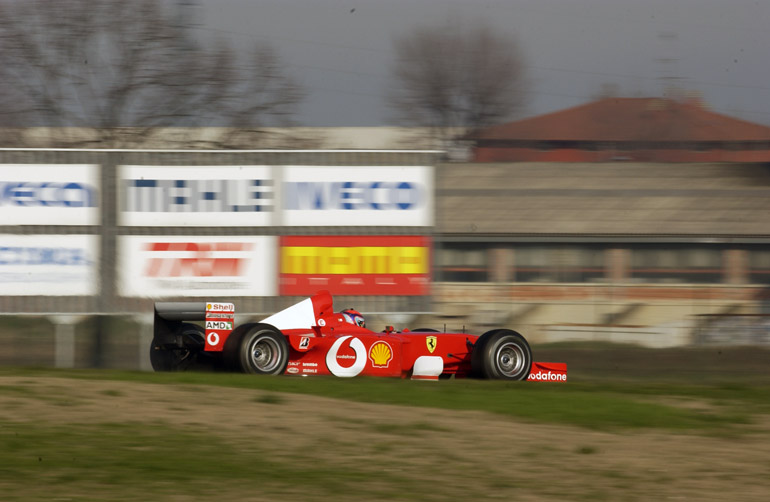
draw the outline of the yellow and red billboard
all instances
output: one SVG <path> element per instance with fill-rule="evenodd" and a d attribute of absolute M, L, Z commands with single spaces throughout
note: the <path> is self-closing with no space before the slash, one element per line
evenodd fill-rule
<path fill-rule="evenodd" d="M 280 295 L 307 295 L 325 289 L 336 295 L 428 295 L 430 282 L 431 246 L 429 238 L 422 236 L 285 236 L 280 238 Z"/>

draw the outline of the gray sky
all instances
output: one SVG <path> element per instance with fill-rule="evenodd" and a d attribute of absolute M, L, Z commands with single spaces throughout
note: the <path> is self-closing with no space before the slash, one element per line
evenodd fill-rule
<path fill-rule="evenodd" d="M 770 126 L 770 0 L 318 0 L 197 0 L 196 15 L 201 34 L 226 37 L 239 46 L 258 40 L 268 41 L 278 50 L 288 69 L 305 87 L 309 94 L 295 118 L 301 126 L 361 126 L 393 123 L 385 98 L 390 79 L 393 37 L 422 25 L 448 24 L 452 19 L 482 20 L 517 37 L 525 57 L 530 88 L 527 108 L 521 117 L 547 113 L 590 101 L 605 83 L 618 84 L 621 96 L 659 96 L 672 77 L 680 87 L 699 92 L 712 110 Z"/>

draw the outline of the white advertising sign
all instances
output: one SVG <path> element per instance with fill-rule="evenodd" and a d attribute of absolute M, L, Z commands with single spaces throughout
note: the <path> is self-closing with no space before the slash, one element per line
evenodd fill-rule
<path fill-rule="evenodd" d="M 119 167 L 119 224 L 129 226 L 264 226 L 271 225 L 274 208 L 274 191 L 272 171 L 269 166 L 143 166 L 125 165 Z"/>
<path fill-rule="evenodd" d="M 430 226 L 434 225 L 433 198 L 433 172 L 430 166 L 288 166 L 284 168 L 281 198 L 282 202 L 282 224 L 289 226 Z"/>
<path fill-rule="evenodd" d="M 99 165 L 65 164 L 0 164 L 0 219 L 3 225 L 97 225 L 100 219 L 99 208 Z"/>
<path fill-rule="evenodd" d="M 0 234 L 0 294 L 8 296 L 27 295 L 45 295 L 90 296 L 98 294 L 99 236 L 93 235 L 28 235 Z"/>
<path fill-rule="evenodd" d="M 277 237 L 260 236 L 120 236 L 118 242 L 118 291 L 121 296 L 132 297 L 204 296 L 275 296 L 277 291 Z"/>

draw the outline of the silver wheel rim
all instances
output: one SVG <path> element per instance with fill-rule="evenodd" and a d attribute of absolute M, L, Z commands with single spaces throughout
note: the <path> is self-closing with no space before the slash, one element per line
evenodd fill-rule
<path fill-rule="evenodd" d="M 253 367 L 262 372 L 270 372 L 276 369 L 280 363 L 281 348 L 275 340 L 267 336 L 258 336 L 252 343 L 250 347 L 249 354 Z"/>
<path fill-rule="evenodd" d="M 508 342 L 501 345 L 497 350 L 495 359 L 499 370 L 504 377 L 514 377 L 520 373 L 523 369 L 525 364 L 525 355 L 523 349 L 517 344 L 512 342 Z"/>

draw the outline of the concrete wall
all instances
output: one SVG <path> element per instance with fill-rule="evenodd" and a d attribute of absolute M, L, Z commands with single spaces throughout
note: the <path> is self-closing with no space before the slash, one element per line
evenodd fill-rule
<path fill-rule="evenodd" d="M 733 336 L 735 343 L 753 343 L 770 344 L 770 316 L 766 310 L 770 296 L 770 291 L 764 286 L 597 284 L 526 284 L 519 283 L 496 284 L 441 283 L 434 285 L 434 303 L 438 314 L 423 322 L 451 330 L 466 329 L 470 332 L 481 332 L 498 327 L 506 327 L 519 331 L 535 344 L 584 340 L 635 343 L 652 347 L 660 347 L 701 343 L 733 343 L 729 337 L 719 336 L 713 327 L 732 323 L 749 326 L 752 336 Z"/>

